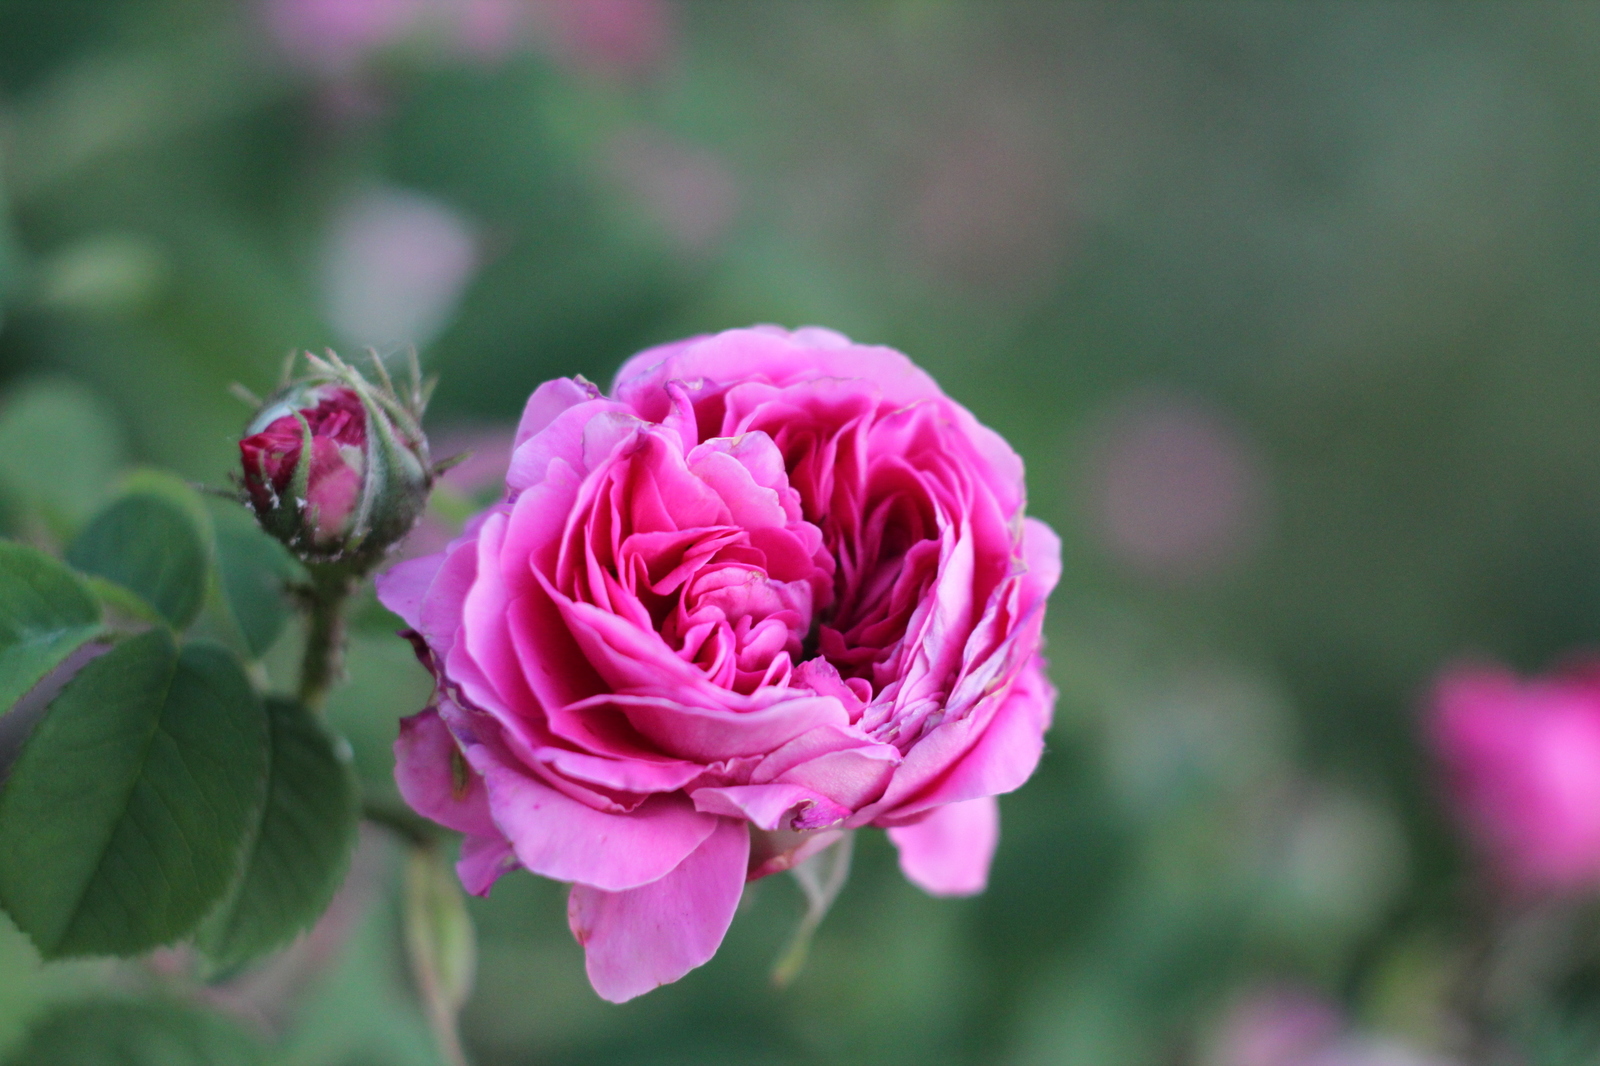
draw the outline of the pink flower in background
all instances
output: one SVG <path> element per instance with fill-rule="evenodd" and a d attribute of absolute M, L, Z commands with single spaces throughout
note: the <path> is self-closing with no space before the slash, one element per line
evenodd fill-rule
<path fill-rule="evenodd" d="M 267 0 L 263 10 L 269 31 L 285 54 L 305 65 L 331 73 L 343 72 L 361 62 L 369 53 L 388 47 L 412 31 L 434 0 Z"/>
<path fill-rule="evenodd" d="M 1261 988 L 1240 999 L 1227 1011 L 1201 1059 L 1202 1066 L 1452 1066 L 1451 1062 L 1405 1042 L 1353 1029 L 1341 1008 L 1314 992 L 1289 986 Z"/>
<path fill-rule="evenodd" d="M 364 190 L 339 204 L 331 221 L 320 271 L 327 317 L 340 336 L 351 345 L 382 347 L 411 345 L 424 348 L 448 323 L 479 264 L 477 239 L 470 223 L 448 204 L 413 191 L 388 186 Z"/>
<path fill-rule="evenodd" d="M 1265 519 L 1265 481 L 1259 461 L 1238 429 L 1220 413 L 1192 399 L 1153 393 L 1123 402 L 1102 418 L 1091 451 L 1085 485 L 1090 522 L 1107 550 L 1122 563 L 1152 578 L 1183 581 L 1211 574 L 1231 563 L 1261 537 Z"/>
<path fill-rule="evenodd" d="M 330 76 L 350 75 L 376 54 L 414 40 L 430 40 L 471 60 L 496 62 L 526 42 L 536 0 L 265 0 L 264 15 L 267 27 L 282 53 L 297 64 Z"/>
<path fill-rule="evenodd" d="M 921 266 L 976 293 L 1010 298 L 1037 290 L 1066 257 L 1077 198 L 1046 125 L 1032 121 L 1025 111 L 1025 99 L 995 93 L 968 105 L 977 112 L 945 138 L 929 137 L 921 174 L 911 182 L 906 201 L 909 250 Z"/>
<path fill-rule="evenodd" d="M 1458 816 L 1492 863 L 1496 876 L 1514 890 L 1533 894 L 1587 891 L 1600 888 L 1600 678 L 1591 672 L 1524 680 L 1494 666 L 1458 665 L 1444 672 L 1434 687 L 1427 736 L 1445 772 Z"/>
<path fill-rule="evenodd" d="M 787 869 L 863 825 L 887 827 L 908 878 L 936 895 L 981 891 L 998 835 L 996 795 L 1020 786 L 1036 765 L 1055 696 L 1038 654 L 1045 601 L 1059 574 L 1059 543 L 1046 525 L 1025 517 L 1022 462 L 903 355 L 819 329 L 755 327 L 646 350 L 623 366 L 609 398 L 581 378 L 549 381 L 531 396 L 515 441 L 504 502 L 479 515 L 445 553 L 400 564 L 379 580 L 381 599 L 407 621 L 439 683 L 435 707 L 404 722 L 396 750 L 401 791 L 421 813 L 467 834 L 458 872 L 478 894 L 515 866 L 574 884 L 568 912 L 597 992 L 619 1002 L 676 979 L 710 958 L 724 936 L 747 879 Z"/>
<path fill-rule="evenodd" d="M 1237 1001 L 1226 1013 L 1203 1060 L 1205 1066 L 1300 1066 L 1334 1042 L 1344 1030 L 1345 1020 L 1341 1011 L 1322 997 L 1306 990 L 1287 986 L 1259 989 Z"/>
<path fill-rule="evenodd" d="M 667 0 L 530 0 L 528 8 L 533 34 L 551 54 L 567 65 L 612 81 L 632 82 L 643 80 L 659 71 L 676 46 L 676 29 L 673 5 Z"/>
<path fill-rule="evenodd" d="M 634 127 L 615 134 L 607 145 L 608 162 L 614 178 L 652 217 L 679 247 L 691 253 L 703 253 L 713 248 L 727 232 L 737 209 L 738 191 L 733 176 L 718 156 L 644 127 Z"/>

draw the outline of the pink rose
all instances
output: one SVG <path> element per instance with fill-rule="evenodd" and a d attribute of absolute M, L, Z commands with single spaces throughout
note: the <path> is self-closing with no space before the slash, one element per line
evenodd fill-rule
<path fill-rule="evenodd" d="M 901 354 L 819 329 L 756 327 L 649 349 L 624 365 L 609 398 L 581 378 L 546 382 L 530 397 L 516 439 L 504 501 L 477 517 L 444 553 L 400 564 L 379 580 L 381 599 L 408 622 L 439 684 L 435 707 L 405 721 L 396 748 L 400 789 L 418 812 L 467 834 L 458 873 L 476 894 L 514 866 L 573 884 L 568 914 L 598 994 L 620 1003 L 707 962 L 725 935 L 746 880 L 789 868 L 861 825 L 887 827 L 908 878 L 935 895 L 981 892 L 998 835 L 997 794 L 1020 787 L 1038 762 L 1055 695 L 1038 654 L 1045 601 L 1059 574 L 1059 541 L 1045 524 L 1024 517 L 1023 465 L 1011 449 Z"/>
<path fill-rule="evenodd" d="M 1460 818 L 1492 862 L 1498 878 L 1514 890 L 1527 894 L 1562 894 L 1600 887 L 1600 676 L 1580 673 L 1522 681 L 1501 668 L 1461 664 L 1445 672 L 1434 688 L 1428 737 L 1444 768 Z"/>

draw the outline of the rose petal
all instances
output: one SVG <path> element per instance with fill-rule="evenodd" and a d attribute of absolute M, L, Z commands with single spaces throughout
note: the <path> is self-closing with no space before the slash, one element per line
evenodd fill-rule
<path fill-rule="evenodd" d="M 500 832 L 511 842 L 520 863 L 532 872 L 557 880 L 584 883 L 613 893 L 653 882 L 675 868 L 715 830 L 720 819 L 698 812 L 683 794 L 654 795 L 627 815 L 600 812 L 541 782 L 483 743 L 466 747 L 467 760 L 483 775 L 491 813 Z"/>
<path fill-rule="evenodd" d="M 818 793 L 798 785 L 775 783 L 773 784 L 700 788 L 690 793 L 697 810 L 707 813 L 747 820 L 763 830 L 795 829 L 796 825 L 788 824 L 798 819 L 806 822 L 805 828 L 812 829 L 837 823 L 849 815 L 850 811 Z M 807 805 L 804 811 L 794 810 L 802 804 Z"/>
<path fill-rule="evenodd" d="M 499 877 L 517 868 L 518 864 L 512 846 L 497 834 L 493 837 L 469 836 L 462 841 L 460 858 L 456 866 L 457 875 L 466 891 L 475 896 L 487 896 L 492 886 Z"/>
<path fill-rule="evenodd" d="M 467 764 L 454 738 L 437 711 L 432 709 L 400 720 L 400 732 L 394 746 L 396 760 L 395 777 L 402 796 L 412 808 L 429 819 L 466 834 L 484 837 L 500 837 L 490 813 L 488 799 L 482 777 Z"/>
<path fill-rule="evenodd" d="M 709 960 L 721 944 L 742 896 L 750 849 L 748 830 L 741 822 L 714 818 L 715 827 L 701 845 L 666 876 L 642 887 L 623 892 L 607 892 L 582 884 L 574 885 L 569 900 L 569 924 L 578 942 L 585 947 L 587 972 L 594 990 L 603 998 L 619 1004 L 678 978 Z"/>
<path fill-rule="evenodd" d="M 888 829 L 888 836 L 898 849 L 900 866 L 907 879 L 930 894 L 938 896 L 962 896 L 980 893 L 986 887 L 988 872 L 999 837 L 998 803 L 992 796 L 938 807 L 917 824 Z"/>
<path fill-rule="evenodd" d="M 598 388 L 590 382 L 574 378 L 560 378 L 542 383 L 528 399 L 514 437 L 513 450 L 530 438 L 541 432 L 563 412 L 575 405 L 601 397 Z"/>

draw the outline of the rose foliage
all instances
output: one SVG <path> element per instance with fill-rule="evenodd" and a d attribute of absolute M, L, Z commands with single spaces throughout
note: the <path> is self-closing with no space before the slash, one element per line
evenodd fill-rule
<path fill-rule="evenodd" d="M 467 834 L 457 872 L 475 894 L 515 867 L 573 884 L 568 913 L 598 994 L 620 1002 L 680 977 L 716 952 L 748 880 L 793 867 L 862 825 L 887 828 L 908 879 L 936 895 L 981 891 L 999 833 L 996 795 L 1019 787 L 1036 767 L 1055 697 L 1038 653 L 1045 601 L 1059 574 L 1059 541 L 1046 525 L 1024 516 L 1023 466 L 1014 451 L 901 354 L 818 329 L 752 328 L 645 350 L 622 367 L 609 397 L 581 378 L 547 381 L 527 401 L 501 502 L 477 517 L 444 553 L 403 563 L 379 579 L 382 600 L 406 620 L 439 684 L 434 706 L 403 723 L 396 769 L 403 794 L 420 813 Z"/>

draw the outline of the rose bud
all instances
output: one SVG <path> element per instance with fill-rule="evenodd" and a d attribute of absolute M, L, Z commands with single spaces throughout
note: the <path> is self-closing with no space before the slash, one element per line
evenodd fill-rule
<path fill-rule="evenodd" d="M 639 354 L 622 367 L 609 397 L 581 378 L 546 382 L 530 397 L 515 439 L 503 496 L 442 553 L 401 563 L 379 578 L 379 598 L 406 621 L 438 684 L 434 707 L 404 721 L 396 748 L 400 791 L 419 813 L 466 834 L 457 874 L 477 894 L 514 867 L 572 884 L 568 916 L 598 994 L 619 1002 L 681 977 L 713 956 L 732 920 L 746 881 L 798 866 L 861 826 L 886 828 L 908 879 L 936 896 L 981 892 L 999 835 L 997 795 L 1021 786 L 1039 760 L 1055 697 L 1039 654 L 1045 602 L 1059 575 L 1059 541 L 1047 526 L 1026 516 L 1022 460 L 902 354 L 823 330 L 756 328 L 687 340 Z"/>
<path fill-rule="evenodd" d="M 1521 896 L 1567 895 L 1600 889 L 1600 677 L 1580 672 L 1522 680 L 1500 667 L 1460 664 L 1446 671 L 1435 685 L 1428 722 L 1428 740 L 1444 771 L 1455 813 L 1489 863 L 1492 879 Z"/>
<path fill-rule="evenodd" d="M 289 384 L 269 398 L 254 417 L 239 445 L 247 500 L 263 527 L 308 562 L 342 562 L 355 574 L 372 565 L 412 528 L 425 506 L 434 473 L 429 464 L 427 443 L 419 427 L 422 399 L 420 387 L 403 402 L 385 376 L 382 387 L 374 386 L 335 356 L 331 362 L 309 357 L 316 372 L 311 378 Z"/>

